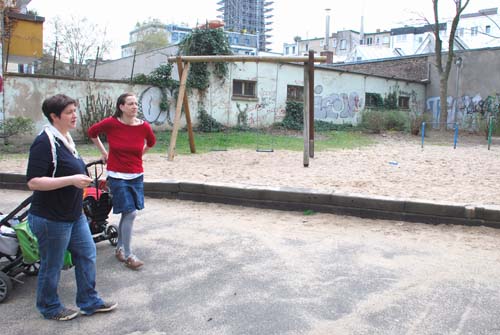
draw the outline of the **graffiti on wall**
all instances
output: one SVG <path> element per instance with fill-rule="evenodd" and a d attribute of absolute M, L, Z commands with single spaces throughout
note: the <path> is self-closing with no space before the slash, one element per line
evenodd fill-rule
<path fill-rule="evenodd" d="M 171 126 L 173 125 L 173 119 L 175 115 L 175 110 L 176 102 L 174 98 L 176 92 L 172 92 L 167 89 L 163 90 L 157 87 L 149 87 L 139 95 L 139 106 L 145 120 L 151 124 L 160 125 L 167 123 Z M 161 101 L 169 101 L 168 106 L 163 105 Z"/>
<path fill-rule="evenodd" d="M 496 93 L 483 99 L 479 93 L 473 96 L 468 95 L 464 95 L 460 97 L 456 97 L 448 96 L 447 100 L 448 112 L 447 123 L 451 124 L 457 122 L 460 127 L 471 130 L 478 130 L 480 120 L 491 116 L 498 117 L 500 113 L 500 93 Z M 440 97 L 431 97 L 427 99 L 427 110 L 432 113 L 433 128 L 439 128 L 438 123 L 440 119 L 441 108 Z"/>
<path fill-rule="evenodd" d="M 403 97 L 408 97 L 409 99 L 409 104 L 408 108 L 412 111 L 417 113 L 423 111 L 423 108 L 421 108 L 423 105 L 423 100 L 419 101 L 417 93 L 413 90 L 409 91 L 399 90 L 398 95 L 398 96 Z"/>
<path fill-rule="evenodd" d="M 286 112 L 284 106 L 280 106 L 277 101 L 276 94 L 275 90 L 269 90 L 261 89 L 258 94 L 259 100 L 258 102 L 246 104 L 246 113 L 248 118 L 247 120 L 249 127 L 260 127 L 264 125 L 269 125 L 275 122 L 284 118 Z"/>
<path fill-rule="evenodd" d="M 362 106 L 362 100 L 359 96 L 358 92 L 344 93 L 335 93 L 323 94 L 323 85 L 317 85 L 314 90 L 315 94 L 314 109 L 314 117 L 318 120 L 331 121 L 339 119 L 344 121 L 356 123 L 355 119 Z"/>

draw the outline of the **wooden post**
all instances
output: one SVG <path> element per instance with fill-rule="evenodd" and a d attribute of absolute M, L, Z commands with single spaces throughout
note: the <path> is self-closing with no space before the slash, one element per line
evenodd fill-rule
<path fill-rule="evenodd" d="M 186 86 L 187 76 L 189 71 L 190 63 L 186 63 L 181 75 L 180 82 L 179 93 L 176 106 L 176 110 L 173 127 L 171 137 L 168 154 L 168 161 L 173 161 L 175 152 L 176 142 L 178 131 L 180 124 L 180 119 L 183 101 L 186 93 Z"/>
<path fill-rule="evenodd" d="M 184 99 L 186 99 L 185 94 L 188 67 L 190 63 L 203 62 L 257 62 L 283 63 L 287 62 L 294 63 L 304 63 L 304 163 L 304 167 L 309 167 L 309 157 L 314 157 L 314 62 L 327 62 L 327 57 L 323 56 L 315 56 L 312 52 L 307 56 L 261 56 L 239 55 L 180 56 L 172 57 L 167 57 L 168 63 L 177 62 L 185 62 L 186 65 L 180 76 L 181 84 L 179 91 L 179 97 L 177 101 L 177 106 L 168 159 L 173 160 L 175 147 L 175 143 L 179 125 L 180 113 Z M 189 108 L 186 102 L 187 117 L 188 127 L 190 123 Z M 178 66 L 180 72 L 183 66 Z M 194 137 L 193 142 L 192 153 L 194 146 Z M 190 138 L 190 146 L 191 144 L 191 136 Z"/>
<path fill-rule="evenodd" d="M 309 70 L 306 62 L 304 65 L 304 88 L 303 121 L 304 141 L 303 164 L 304 168 L 309 166 L 309 115 L 310 111 L 309 98 L 310 98 L 309 91 Z"/>
<path fill-rule="evenodd" d="M 187 94 L 184 94 L 183 101 L 183 105 L 186 117 L 186 121 L 188 132 L 190 149 L 191 153 L 196 153 L 194 138 L 194 136 L 191 119 L 189 106 Z M 182 77 L 183 69 L 183 64 L 181 58 L 182 57 L 177 57 L 177 64 L 179 76 L 180 79 Z"/>
<path fill-rule="evenodd" d="M 309 56 L 261 56 L 239 55 L 209 55 L 207 56 L 181 56 L 183 62 L 188 62 L 192 63 L 199 62 L 264 62 L 277 63 L 292 62 L 305 63 L 309 61 Z M 327 58 L 326 56 L 314 56 L 314 62 L 326 62 Z M 177 60 L 177 56 L 167 57 L 168 62 L 173 62 Z"/>
<path fill-rule="evenodd" d="M 314 158 L 314 51 L 310 50 L 309 53 L 309 61 L 307 64 L 308 68 L 308 72 L 309 86 L 308 84 L 309 92 L 309 157 Z"/>

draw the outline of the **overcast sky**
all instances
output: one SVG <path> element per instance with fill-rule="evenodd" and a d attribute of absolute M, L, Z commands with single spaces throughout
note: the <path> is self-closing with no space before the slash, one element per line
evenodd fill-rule
<path fill-rule="evenodd" d="M 344 29 L 360 30 L 362 15 L 364 18 L 364 32 L 373 32 L 377 29 L 384 30 L 409 24 L 417 24 L 416 20 L 420 17 L 432 18 L 432 0 L 347 0 L 340 1 L 310 0 L 304 1 L 274 0 L 273 11 L 271 39 L 273 51 L 282 52 L 282 43 L 292 43 L 294 35 L 304 38 L 325 37 L 326 9 L 330 8 L 330 33 Z M 108 35 L 113 42 L 112 51 L 108 58 L 118 58 L 120 54 L 120 46 L 128 42 L 129 34 L 137 22 L 141 22 L 154 17 L 165 23 L 186 23 L 191 26 L 217 17 L 218 0 L 182 0 L 178 1 L 144 0 L 32 0 L 27 9 L 37 10 L 38 15 L 45 17 L 47 23 L 55 16 L 68 16 L 83 17 L 107 29 Z M 499 7 L 500 2 L 496 0 L 471 0 L 466 12 L 475 12 L 480 9 Z M 442 16 L 450 16 L 453 12 L 454 0 L 440 0 Z M 49 24 L 43 26 L 48 29 Z"/>

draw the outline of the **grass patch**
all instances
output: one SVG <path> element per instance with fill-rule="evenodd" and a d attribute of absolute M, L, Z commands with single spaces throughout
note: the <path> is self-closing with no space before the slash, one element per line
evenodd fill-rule
<path fill-rule="evenodd" d="M 210 133 L 200 133 L 198 132 L 194 133 L 196 152 L 200 154 L 216 150 L 247 149 L 251 150 L 264 149 L 302 151 L 304 147 L 304 142 L 302 133 L 298 131 L 296 132 L 275 130 L 271 133 L 263 131 L 243 131 L 229 130 L 224 132 Z M 350 131 L 322 131 L 320 132 L 315 132 L 315 151 L 356 148 L 373 144 L 373 141 L 366 135 L 360 132 Z M 162 132 L 156 132 L 157 144 L 149 152 L 166 154 L 168 150 L 171 137 L 171 131 L 164 131 Z M 179 131 L 176 143 L 176 155 L 190 154 L 189 140 L 187 131 Z M 26 144 L 22 149 L 18 147 L 15 153 L 4 150 L 0 147 L 0 159 L 27 158 L 30 144 Z M 77 143 L 77 149 L 82 157 L 99 157 L 100 154 L 95 146 L 90 143 Z"/>
<path fill-rule="evenodd" d="M 195 133 L 194 138 L 197 153 L 204 153 L 215 150 L 246 149 L 256 150 L 257 148 L 264 149 L 302 151 L 304 147 L 303 135 L 297 132 L 282 134 L 272 134 L 268 132 L 248 131 L 225 131 L 227 132 L 209 133 Z M 367 136 L 359 132 L 326 131 L 324 132 L 315 132 L 315 151 L 334 149 L 347 149 L 365 146 L 373 144 L 373 141 Z M 186 131 L 178 132 L 178 137 L 176 143 L 176 154 L 190 154 L 188 134 Z M 170 132 L 157 133 L 158 142 L 151 152 L 164 153 L 168 150 L 171 134 Z"/>

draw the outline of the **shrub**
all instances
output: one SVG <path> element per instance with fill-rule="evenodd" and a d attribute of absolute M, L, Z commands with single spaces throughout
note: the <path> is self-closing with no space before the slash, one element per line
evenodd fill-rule
<path fill-rule="evenodd" d="M 398 100 L 397 93 L 395 92 L 390 92 L 392 93 L 388 93 L 384 100 L 384 106 L 386 109 L 393 110 L 398 108 Z"/>
<path fill-rule="evenodd" d="M 374 133 L 380 133 L 384 128 L 384 116 L 382 111 L 374 110 L 369 110 L 371 111 L 366 111 L 362 112 L 361 127 Z"/>
<path fill-rule="evenodd" d="M 396 110 L 386 111 L 388 110 L 369 110 L 362 113 L 361 127 L 370 131 L 374 133 L 379 133 L 383 130 L 389 130 L 404 131 L 408 130 L 408 126 L 410 123 L 409 117 L 406 112 Z"/>
<path fill-rule="evenodd" d="M 224 128 L 225 127 L 214 118 L 210 115 L 208 114 L 206 110 L 202 108 L 198 110 L 198 125 L 197 130 L 203 132 L 219 132 L 223 130 Z"/>
<path fill-rule="evenodd" d="M 86 142 L 90 141 L 87 135 L 88 129 L 94 124 L 100 121 L 109 116 L 113 115 L 114 111 L 114 101 L 109 97 L 101 96 L 98 92 L 97 97 L 90 92 L 86 97 L 85 112 L 86 113 L 82 114 L 82 108 L 79 109 L 81 129 L 82 131 L 82 135 Z M 101 139 L 105 140 L 105 136 L 101 136 Z"/>
<path fill-rule="evenodd" d="M 350 129 L 352 129 L 353 125 L 349 123 L 335 124 L 334 123 L 320 120 L 315 120 L 314 123 L 314 129 L 317 131 L 342 131 Z"/>
<path fill-rule="evenodd" d="M 419 135 L 422 126 L 422 122 L 424 122 L 428 123 L 432 119 L 430 114 L 422 113 L 416 114 L 418 113 L 410 112 L 409 117 L 409 125 L 410 123 L 409 129 L 412 135 Z"/>
<path fill-rule="evenodd" d="M 300 102 L 291 101 L 287 101 L 286 106 L 286 113 L 284 118 L 282 122 L 282 126 L 287 129 L 299 130 L 303 128 L 303 109 L 304 105 Z"/>
<path fill-rule="evenodd" d="M 389 111 L 385 112 L 384 125 L 385 129 L 388 130 L 404 131 L 408 129 L 409 119 L 408 114 L 404 112 L 397 110 L 395 111 Z"/>
<path fill-rule="evenodd" d="M 9 137 L 17 135 L 23 133 L 31 133 L 34 129 L 34 122 L 30 119 L 19 116 L 19 117 L 8 118 L 1 122 L 0 123 L 0 136 L 4 138 L 4 144 L 7 145 L 9 144 Z"/>

